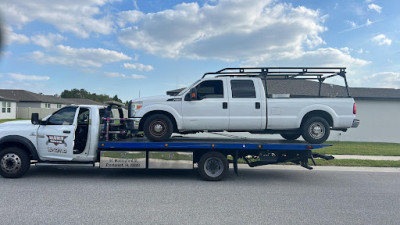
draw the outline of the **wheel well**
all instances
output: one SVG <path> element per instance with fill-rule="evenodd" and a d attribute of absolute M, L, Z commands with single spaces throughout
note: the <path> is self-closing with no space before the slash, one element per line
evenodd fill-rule
<path fill-rule="evenodd" d="M 5 143 L 1 143 L 0 147 L 0 151 L 2 151 L 4 149 L 11 147 L 16 147 L 21 149 L 28 153 L 28 154 L 31 160 L 33 158 L 31 153 L 28 147 L 25 145 L 21 143 L 17 142 L 3 142 Z"/>
<path fill-rule="evenodd" d="M 314 111 L 308 112 L 303 118 L 301 124 L 302 125 L 308 119 L 312 117 L 316 117 L 316 116 L 324 118 L 332 128 L 333 124 L 333 119 L 331 115 L 325 111 L 317 110 Z"/>
<path fill-rule="evenodd" d="M 144 122 L 146 121 L 148 117 L 157 114 L 161 114 L 167 116 L 171 121 L 173 125 L 173 132 L 178 132 L 177 125 L 176 121 L 173 115 L 165 111 L 151 111 L 144 115 L 140 121 L 139 127 L 139 131 L 143 131 Z"/>

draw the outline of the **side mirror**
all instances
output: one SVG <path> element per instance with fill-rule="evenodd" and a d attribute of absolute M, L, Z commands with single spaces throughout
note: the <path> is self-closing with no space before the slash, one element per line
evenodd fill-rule
<path fill-rule="evenodd" d="M 39 125 L 40 124 L 39 119 L 39 114 L 37 113 L 32 113 L 31 116 L 31 123 L 34 125 Z"/>
<path fill-rule="evenodd" d="M 195 88 L 193 88 L 189 91 L 190 92 L 185 95 L 185 99 L 183 100 L 188 101 L 196 100 L 198 99 L 197 96 L 197 89 Z"/>

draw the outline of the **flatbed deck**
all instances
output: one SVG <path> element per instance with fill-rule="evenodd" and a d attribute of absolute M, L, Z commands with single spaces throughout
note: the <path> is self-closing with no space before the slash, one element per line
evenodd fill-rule
<path fill-rule="evenodd" d="M 190 150 L 212 149 L 219 150 L 277 150 L 307 150 L 318 149 L 330 146 L 331 145 L 315 144 L 309 144 L 305 142 L 299 141 L 276 140 L 268 139 L 243 139 L 221 138 L 195 138 L 175 137 L 166 142 L 152 142 L 145 138 L 131 138 L 118 141 L 100 141 L 98 146 L 99 150 L 109 150 L 116 149 L 121 150 L 126 149 L 145 150 L 149 149 L 154 150 L 181 150 L 179 151 Z"/>

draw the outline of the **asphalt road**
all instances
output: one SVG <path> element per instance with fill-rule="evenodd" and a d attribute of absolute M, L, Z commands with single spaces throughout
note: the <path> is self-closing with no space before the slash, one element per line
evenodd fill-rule
<path fill-rule="evenodd" d="M 192 171 L 182 171 L 160 170 L 156 171 L 114 170 L 103 170 L 96 168 L 72 168 L 64 169 L 48 167 L 33 167 L 24 178 L 16 179 L 8 179 L 0 178 L 0 224 L 208 224 L 400 224 L 400 173 L 394 172 L 315 171 L 284 169 L 241 169 L 238 177 L 231 172 L 225 181 L 217 182 L 204 182 Z"/>

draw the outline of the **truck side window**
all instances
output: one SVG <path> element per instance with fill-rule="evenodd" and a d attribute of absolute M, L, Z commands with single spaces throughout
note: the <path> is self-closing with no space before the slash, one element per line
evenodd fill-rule
<path fill-rule="evenodd" d="M 78 116 L 78 125 L 88 125 L 89 123 L 89 109 L 85 108 L 80 108 Z"/>
<path fill-rule="evenodd" d="M 197 93 L 198 99 L 211 98 L 223 98 L 224 95 L 223 90 L 223 84 L 222 80 L 208 80 L 210 81 L 205 81 L 201 83 L 196 87 L 197 89 Z"/>
<path fill-rule="evenodd" d="M 76 112 L 77 107 L 67 107 L 58 111 L 51 116 L 47 121 L 47 125 L 71 125 L 73 124 Z"/>
<path fill-rule="evenodd" d="M 252 80 L 231 80 L 231 86 L 232 94 L 232 98 L 256 98 L 255 86 Z"/>

